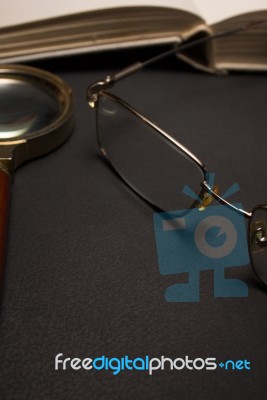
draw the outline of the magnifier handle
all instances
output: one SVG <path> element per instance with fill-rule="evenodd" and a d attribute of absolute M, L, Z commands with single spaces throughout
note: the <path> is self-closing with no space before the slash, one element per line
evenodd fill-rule
<path fill-rule="evenodd" d="M 9 193 L 10 189 L 11 179 L 7 172 L 0 169 L 0 288 L 3 282 L 4 273 L 5 253 L 6 238 L 7 232 L 8 217 L 9 199 Z"/>

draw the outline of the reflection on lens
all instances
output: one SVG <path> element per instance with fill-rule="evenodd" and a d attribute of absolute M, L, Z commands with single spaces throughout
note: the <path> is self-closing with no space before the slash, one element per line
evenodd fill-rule
<path fill-rule="evenodd" d="M 26 137 L 33 132 L 36 132 L 50 125 L 58 116 L 60 112 L 60 105 L 55 95 L 50 92 L 48 88 L 25 79 L 13 77 L 12 78 L 0 77 L 0 90 L 1 94 L 0 99 L 0 139 L 8 139 Z"/>
<path fill-rule="evenodd" d="M 267 205 L 258 207 L 253 210 L 252 218 L 250 224 L 250 245 L 251 259 L 256 273 L 259 278 L 267 285 Z"/>
<path fill-rule="evenodd" d="M 183 186 L 188 185 L 196 194 L 200 189 L 200 184 L 204 177 L 202 169 L 195 164 L 190 158 L 185 155 L 152 127 L 147 124 L 121 104 L 103 94 L 99 100 L 97 115 L 98 134 L 100 145 L 106 154 L 113 166 L 126 182 L 136 191 L 153 204 L 165 211 L 180 209 L 185 209 L 194 201 L 182 194 Z"/>

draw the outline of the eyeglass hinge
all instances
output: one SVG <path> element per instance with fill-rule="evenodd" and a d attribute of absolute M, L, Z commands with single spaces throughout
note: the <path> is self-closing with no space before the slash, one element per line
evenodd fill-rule
<path fill-rule="evenodd" d="M 104 81 L 99 81 L 92 85 L 87 89 L 87 100 L 89 107 L 94 108 L 96 107 L 99 95 L 99 93 L 103 90 L 107 89 L 113 86 L 114 82 L 114 80 L 111 76 L 107 76 Z"/>
<path fill-rule="evenodd" d="M 107 75 L 104 81 L 100 81 L 90 86 L 87 91 L 87 101 L 89 105 L 91 108 L 95 108 L 98 100 L 99 93 L 103 90 L 107 89 L 113 86 L 114 83 L 129 76 L 130 75 L 138 71 L 143 68 L 143 63 L 139 62 L 134 62 L 136 63 L 132 64 L 118 72 L 113 75 Z"/>

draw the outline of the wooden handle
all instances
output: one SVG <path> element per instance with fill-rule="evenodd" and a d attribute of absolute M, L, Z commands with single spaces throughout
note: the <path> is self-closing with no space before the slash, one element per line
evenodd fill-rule
<path fill-rule="evenodd" d="M 5 252 L 6 239 L 8 219 L 9 197 L 10 186 L 11 178 L 7 173 L 0 169 L 0 289 L 3 282 L 4 274 Z"/>

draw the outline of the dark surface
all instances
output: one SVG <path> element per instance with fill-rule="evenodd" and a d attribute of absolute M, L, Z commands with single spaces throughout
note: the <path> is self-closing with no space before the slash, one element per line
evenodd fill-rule
<path fill-rule="evenodd" d="M 49 155 L 26 164 L 17 171 L 12 192 L 5 279 L 0 316 L 0 396 L 1 400 L 138 399 L 247 399 L 262 400 L 266 398 L 266 335 L 267 329 L 266 314 L 267 294 L 258 284 L 249 266 L 233 269 L 227 272 L 228 276 L 242 278 L 249 286 L 249 297 L 242 299 L 217 299 L 213 297 L 213 271 L 201 273 L 201 301 L 197 303 L 165 303 L 164 290 L 169 285 L 186 279 L 186 276 L 161 276 L 158 268 L 152 218 L 153 211 L 125 187 L 99 155 L 95 135 L 94 112 L 88 109 L 85 96 L 87 86 L 104 75 L 133 61 L 142 53 L 142 58 L 151 55 L 154 50 L 140 51 L 98 54 L 40 62 L 32 64 L 58 74 L 73 88 L 76 102 L 76 126 L 73 136 L 59 149 Z M 199 72 L 180 64 L 173 58 L 120 83 L 114 91 L 171 132 L 208 164 L 210 170 L 217 172 L 217 180 L 223 192 L 236 180 L 242 189 L 235 197 L 250 210 L 255 204 L 267 202 L 266 169 L 267 128 L 266 95 L 267 76 L 263 74 L 249 74 L 233 73 L 226 77 L 220 78 Z M 150 377 L 147 372 L 125 371 L 114 377 L 111 372 L 73 371 L 54 371 L 54 358 L 58 352 L 70 357 L 122 356 L 181 357 L 215 357 L 219 359 L 249 359 L 253 368 L 249 371 L 157 371 Z"/>

